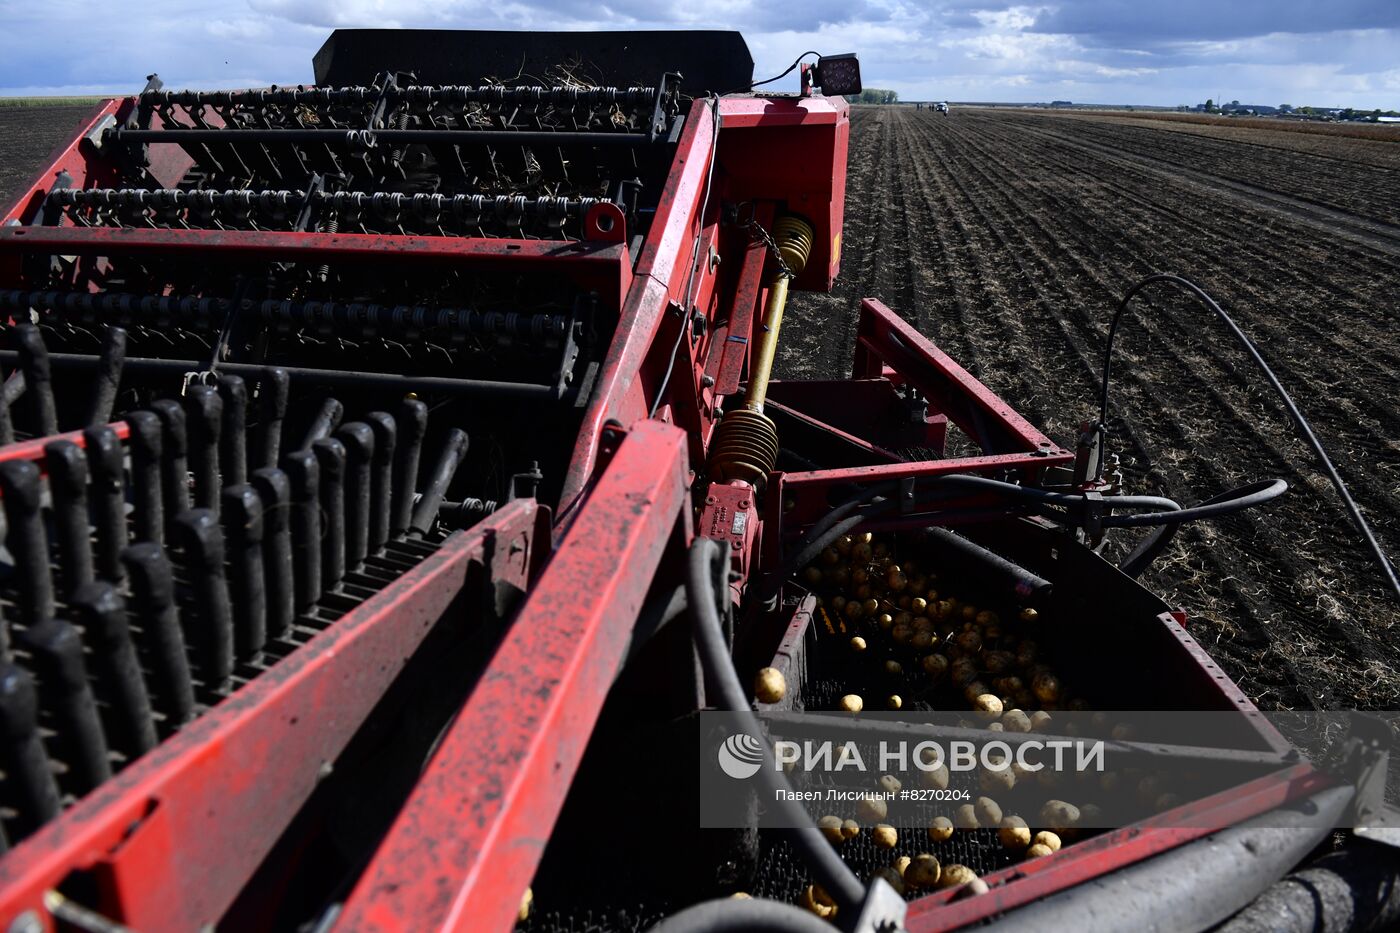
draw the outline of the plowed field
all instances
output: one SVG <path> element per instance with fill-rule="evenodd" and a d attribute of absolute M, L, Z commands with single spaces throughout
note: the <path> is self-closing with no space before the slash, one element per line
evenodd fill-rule
<path fill-rule="evenodd" d="M 853 110 L 842 279 L 833 296 L 801 295 L 785 329 L 781 368 L 787 376 L 842 375 L 849 364 L 858 299 L 876 296 L 897 310 L 1061 443 L 1071 443 L 1078 423 L 1094 416 L 1107 320 L 1131 283 L 1154 271 L 1180 272 L 1205 286 L 1249 333 L 1311 420 L 1389 553 L 1400 554 L 1400 140 L 1361 140 L 1276 131 L 1028 111 L 957 110 L 949 117 L 905 108 L 868 107 Z M 1360 706 L 1393 709 L 1400 698 L 1399 616 L 1326 480 L 1264 381 L 1215 318 L 1174 294 L 1161 291 L 1142 304 L 1121 336 L 1115 359 L 1111 438 L 1132 492 L 1166 494 L 1188 504 L 1259 477 L 1284 477 L 1293 487 L 1285 499 L 1246 515 L 1188 527 L 1143 581 L 1191 614 L 1193 633 L 1264 707 Z"/>

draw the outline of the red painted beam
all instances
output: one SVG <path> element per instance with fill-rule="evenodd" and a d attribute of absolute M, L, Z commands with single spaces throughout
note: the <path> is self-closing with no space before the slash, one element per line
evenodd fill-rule
<path fill-rule="evenodd" d="M 98 903 L 89 905 L 126 926 L 146 931 L 212 929 L 315 788 L 325 766 L 335 760 L 436 621 L 460 593 L 472 562 L 488 563 L 493 578 L 524 588 L 533 565 L 532 550 L 550 546 L 547 516 L 531 499 L 509 504 L 469 531 L 450 538 L 441 549 L 222 703 L 94 791 L 0 860 L 0 929 L 9 929 L 19 914 L 32 910 L 48 929 L 56 929 L 43 903 L 44 892 L 58 887 L 74 870 L 89 870 L 97 883 Z"/>
<path fill-rule="evenodd" d="M 639 610 L 678 520 L 689 538 L 689 511 L 686 500 L 686 435 L 655 420 L 639 423 L 622 443 L 583 504 L 568 535 L 539 580 L 472 695 L 445 736 L 412 795 L 346 903 L 336 931 L 507 931 L 514 924 L 522 893 L 530 883 L 606 697 L 624 657 Z"/>

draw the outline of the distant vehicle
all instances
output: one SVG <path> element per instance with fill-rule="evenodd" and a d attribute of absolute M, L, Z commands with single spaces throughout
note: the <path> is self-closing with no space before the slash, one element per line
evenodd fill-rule
<path fill-rule="evenodd" d="M 942 113 L 946 114 L 950 112 L 949 104 L 945 101 L 936 103 L 935 106 L 936 111 Z"/>

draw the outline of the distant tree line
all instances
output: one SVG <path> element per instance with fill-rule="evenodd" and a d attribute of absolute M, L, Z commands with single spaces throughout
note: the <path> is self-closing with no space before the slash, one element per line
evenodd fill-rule
<path fill-rule="evenodd" d="M 876 88 L 864 88 L 859 95 L 850 95 L 845 98 L 850 103 L 877 104 L 892 104 L 898 102 L 898 95 L 896 91 Z"/>

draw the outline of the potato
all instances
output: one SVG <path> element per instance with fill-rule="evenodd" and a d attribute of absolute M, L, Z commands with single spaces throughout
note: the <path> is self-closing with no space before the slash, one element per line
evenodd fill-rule
<path fill-rule="evenodd" d="M 1015 851 L 1023 850 L 1031 844 L 1032 835 L 1028 826 L 1024 820 L 1017 816 L 1007 816 L 1002 819 L 998 833 L 999 840 L 1004 848 Z"/>
<path fill-rule="evenodd" d="M 1035 642 L 1026 638 L 1018 644 L 1016 651 L 1016 663 L 1023 667 L 1028 667 L 1034 663 L 1037 655 L 1037 646 Z"/>
<path fill-rule="evenodd" d="M 932 887 L 938 884 L 942 874 L 941 866 L 936 857 L 927 853 L 920 853 L 913 858 L 904 873 L 904 879 L 907 884 L 914 887 Z"/>
<path fill-rule="evenodd" d="M 1057 703 L 1062 699 L 1063 689 L 1059 679 L 1050 673 L 1040 673 L 1033 678 L 1031 688 L 1037 699 L 1043 704 Z"/>
<path fill-rule="evenodd" d="M 875 554 L 869 542 L 858 541 L 852 546 L 851 556 L 853 561 L 860 564 L 866 564 L 870 563 Z"/>
<path fill-rule="evenodd" d="M 898 592 L 905 590 L 908 585 L 908 578 L 906 574 L 897 567 L 893 567 L 886 575 L 886 583 L 889 589 L 893 591 Z"/>
<path fill-rule="evenodd" d="M 979 770 L 979 788 L 988 793 L 1005 793 L 1011 791 L 1016 783 L 1016 776 L 1011 766 L 1009 766 L 1001 769 L 992 769 L 984 768 Z M 999 725 L 997 722 L 991 725 Z"/>
<path fill-rule="evenodd" d="M 892 866 L 887 866 L 879 869 L 872 873 L 871 878 L 872 883 L 877 878 L 883 880 L 893 888 L 897 894 L 903 895 L 905 886 L 901 872 Z"/>
<path fill-rule="evenodd" d="M 897 676 L 903 673 L 902 665 L 897 661 L 890 659 L 885 662 L 884 667 L 886 673 L 893 676 Z"/>
<path fill-rule="evenodd" d="M 1061 839 L 1056 833 L 1048 831 L 1040 831 L 1035 834 L 1031 841 L 1033 845 L 1038 845 L 1043 846 L 1052 852 L 1059 851 L 1062 845 Z"/>
<path fill-rule="evenodd" d="M 838 844 L 845 842 L 846 838 L 842 832 L 842 821 L 840 817 L 828 814 L 818 819 L 816 824 L 818 828 L 829 841 Z"/>
<path fill-rule="evenodd" d="M 1002 715 L 1001 720 L 1007 731 L 1022 733 L 1030 732 L 1032 728 L 1032 719 L 1023 711 L 1019 709 L 1009 709 Z"/>
<path fill-rule="evenodd" d="M 866 615 L 877 615 L 880 608 L 880 604 L 879 600 L 872 598 L 866 598 L 863 604 L 863 610 Z"/>
<path fill-rule="evenodd" d="M 974 620 L 976 624 L 983 627 L 997 623 L 1000 621 L 999 617 L 996 613 L 989 610 L 984 610 L 977 613 Z"/>
<path fill-rule="evenodd" d="M 801 900 L 802 906 L 823 919 L 834 917 L 837 910 L 837 905 L 819 885 L 810 885 L 804 890 Z"/>
<path fill-rule="evenodd" d="M 951 838 L 954 832 L 953 822 L 946 817 L 940 816 L 934 818 L 929 828 L 928 832 L 931 838 L 937 842 L 944 842 Z"/>
<path fill-rule="evenodd" d="M 1029 719 L 1031 729 L 1036 731 L 1043 730 L 1053 720 L 1051 714 L 1042 710 L 1030 714 Z"/>
<path fill-rule="evenodd" d="M 916 629 L 909 640 L 909 644 L 914 650 L 924 651 L 931 647 L 934 639 L 933 634 L 929 631 Z"/>
<path fill-rule="evenodd" d="M 970 683 L 976 682 L 978 673 L 976 659 L 961 657 L 953 661 L 949 669 L 952 682 L 958 686 L 965 686 Z M 985 689 L 979 692 L 986 692 Z"/>
<path fill-rule="evenodd" d="M 846 604 L 843 610 L 843 615 L 853 622 L 858 621 L 864 614 L 864 609 L 861 603 L 857 600 L 853 599 Z"/>
<path fill-rule="evenodd" d="M 1080 813 L 1077 807 L 1064 801 L 1051 799 L 1047 801 L 1040 811 L 1041 823 L 1056 831 L 1066 828 L 1071 828 L 1079 821 Z"/>
<path fill-rule="evenodd" d="M 891 710 L 900 710 L 903 705 L 903 701 L 901 695 L 893 694 L 887 697 L 886 704 L 887 708 Z"/>
<path fill-rule="evenodd" d="M 912 859 L 907 856 L 899 856 L 893 864 L 893 867 L 903 876 L 911 863 Z"/>
<path fill-rule="evenodd" d="M 1132 739 L 1136 731 L 1130 723 L 1118 723 L 1113 726 L 1109 736 L 1115 740 L 1124 741 Z"/>
<path fill-rule="evenodd" d="M 979 877 L 974 877 L 971 881 L 967 882 L 965 889 L 965 894 L 969 896 L 977 896 L 988 893 L 990 889 L 986 882 Z"/>
<path fill-rule="evenodd" d="M 1039 617 L 1038 611 L 1034 608 L 1026 607 L 1019 612 L 1019 617 L 1022 621 L 1031 622 L 1037 621 Z"/>
<path fill-rule="evenodd" d="M 839 554 L 844 556 L 850 554 L 854 542 L 850 534 L 839 537 L 834 543 L 834 549 Z"/>
<path fill-rule="evenodd" d="M 935 653 L 924 657 L 921 664 L 925 672 L 929 674 L 935 678 L 939 678 L 947 672 L 949 668 L 949 659 L 943 655 Z"/>
<path fill-rule="evenodd" d="M 895 775 L 887 774 L 879 778 L 878 783 L 882 791 L 897 794 L 902 788 L 902 783 Z"/>
<path fill-rule="evenodd" d="M 970 804 L 965 804 L 956 808 L 952 820 L 955 827 L 959 829 L 970 830 L 979 828 L 979 823 L 974 805 Z"/>
<path fill-rule="evenodd" d="M 776 703 L 782 700 L 786 693 L 786 681 L 784 675 L 774 667 L 766 667 L 759 670 L 755 678 L 754 695 L 759 702 L 766 703 Z"/>
<path fill-rule="evenodd" d="M 907 644 L 913 636 L 913 630 L 911 626 L 907 624 L 902 624 L 896 621 L 890 631 L 890 635 L 897 644 Z"/>
<path fill-rule="evenodd" d="M 844 711 L 855 713 L 860 712 L 863 708 L 863 700 L 859 695 L 851 694 L 842 696 L 839 702 L 840 708 Z"/>
<path fill-rule="evenodd" d="M 878 823 L 886 818 L 888 814 L 888 808 L 885 798 L 876 796 L 867 796 L 861 798 L 856 807 L 857 819 L 867 823 Z"/>
<path fill-rule="evenodd" d="M 1010 669 L 1014 663 L 1014 655 L 1007 651 L 999 650 L 983 653 L 982 662 L 988 674 L 995 675 L 1001 675 Z M 997 682 L 994 678 L 993 684 L 995 687 Z"/>
<path fill-rule="evenodd" d="M 898 841 L 898 836 L 897 831 L 892 825 L 882 823 L 876 825 L 872 831 L 872 838 L 876 846 L 880 848 L 891 849 L 897 845 Z"/>
<path fill-rule="evenodd" d="M 835 595 L 830 602 L 830 606 L 834 613 L 842 613 L 847 603 L 846 598 L 840 595 Z"/>
<path fill-rule="evenodd" d="M 983 719 L 990 719 L 1001 715 L 1003 708 L 1001 701 L 996 695 L 989 693 L 983 693 L 974 697 L 972 701 L 973 708 Z"/>
<path fill-rule="evenodd" d="M 1003 817 L 1002 809 L 996 801 L 989 797 L 980 796 L 973 803 L 974 811 L 977 821 L 981 826 L 992 827 L 999 825 Z"/>
<path fill-rule="evenodd" d="M 740 900 L 751 899 L 751 895 L 746 892 L 740 891 L 733 893 L 730 897 L 730 899 Z"/>
<path fill-rule="evenodd" d="M 926 787 L 939 790 L 947 789 L 950 781 L 950 773 L 945 764 L 940 764 L 935 768 L 925 770 L 920 768 L 921 781 Z"/>
<path fill-rule="evenodd" d="M 1080 807 L 1080 820 L 1076 825 L 1079 827 L 1097 828 L 1103 825 L 1103 813 L 1101 808 L 1094 804 L 1082 804 Z"/>
<path fill-rule="evenodd" d="M 533 909 L 533 893 L 531 887 L 527 887 L 523 893 L 518 910 L 517 918 L 520 923 L 528 919 Z"/>
<path fill-rule="evenodd" d="M 850 641 L 850 645 L 853 650 L 857 652 L 862 652 L 866 650 L 868 646 L 866 639 L 860 636 L 854 636 Z"/>
<path fill-rule="evenodd" d="M 987 730 L 995 732 L 1005 732 L 1005 727 L 1000 721 L 993 721 L 986 726 Z"/>
<path fill-rule="evenodd" d="M 821 569 L 814 565 L 810 565 L 803 570 L 803 580 L 810 586 L 817 586 L 822 582 L 823 576 Z"/>
<path fill-rule="evenodd" d="M 969 654 L 976 654 L 982 648 L 982 641 L 981 636 L 975 629 L 962 632 L 953 639 L 960 649 Z"/>
<path fill-rule="evenodd" d="M 964 686 L 964 697 L 969 704 L 975 704 L 978 697 L 985 695 L 990 695 L 994 697 L 989 688 L 983 681 L 975 679 Z"/>
<path fill-rule="evenodd" d="M 949 888 L 971 883 L 979 877 L 972 869 L 960 864 L 948 865 L 943 871 L 938 884 L 938 888 Z"/>
<path fill-rule="evenodd" d="M 820 559 L 823 564 L 829 565 L 833 565 L 837 564 L 840 558 L 838 551 L 829 547 L 824 549 L 820 554 Z"/>
<path fill-rule="evenodd" d="M 924 612 L 928 609 L 928 601 L 922 597 L 912 597 L 909 608 L 910 612 L 917 616 L 923 617 Z"/>
<path fill-rule="evenodd" d="M 1043 844 L 1034 844 L 1026 849 L 1025 854 L 1026 858 L 1034 858 L 1046 856 L 1051 854 L 1055 851 Z"/>
<path fill-rule="evenodd" d="M 893 617 L 888 613 L 883 613 L 878 616 L 877 623 L 881 630 L 886 631 L 890 630 L 894 621 Z"/>

